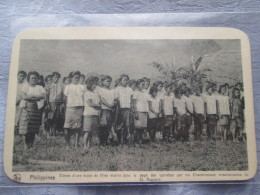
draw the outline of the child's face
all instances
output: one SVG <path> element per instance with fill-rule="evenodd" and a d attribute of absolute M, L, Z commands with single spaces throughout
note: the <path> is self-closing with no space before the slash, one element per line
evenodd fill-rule
<path fill-rule="evenodd" d="M 80 84 L 84 84 L 85 78 L 86 77 L 81 76 L 80 79 L 79 83 L 80 81 Z"/>
<path fill-rule="evenodd" d="M 18 74 L 18 79 L 19 83 L 22 83 L 24 81 L 25 77 L 25 75 L 23 74 Z"/>
<path fill-rule="evenodd" d="M 150 85 L 150 83 L 151 82 L 147 81 L 145 83 L 145 89 L 148 89 Z"/>
<path fill-rule="evenodd" d="M 126 86 L 128 81 L 128 78 L 127 77 L 123 77 L 121 81 L 121 84 L 124 86 Z"/>
<path fill-rule="evenodd" d="M 158 84 L 158 91 L 162 91 L 163 85 L 164 84 L 160 84 L 159 86 Z"/>
<path fill-rule="evenodd" d="M 159 93 L 154 91 L 152 94 L 153 97 L 155 98 L 158 94 Z"/>
<path fill-rule="evenodd" d="M 187 89 L 185 92 L 185 96 L 189 97 L 190 95 L 190 93 Z"/>
<path fill-rule="evenodd" d="M 53 80 L 50 76 L 47 80 L 47 84 L 51 84 Z"/>
<path fill-rule="evenodd" d="M 72 83 L 74 84 L 78 84 L 79 82 L 80 76 L 79 75 L 75 75 L 72 79 Z"/>
<path fill-rule="evenodd" d="M 102 82 L 102 83 L 105 87 L 109 88 L 111 84 L 111 80 L 107 79 Z"/>
<path fill-rule="evenodd" d="M 235 90 L 234 94 L 235 96 L 235 97 L 239 98 L 240 96 L 240 91 L 239 90 Z"/>
<path fill-rule="evenodd" d="M 221 94 L 225 94 L 226 92 L 226 88 L 224 86 L 221 90 Z"/>
<path fill-rule="evenodd" d="M 203 92 L 202 91 L 201 88 L 197 88 L 196 90 L 196 94 L 199 95 Z"/>
<path fill-rule="evenodd" d="M 135 90 L 136 87 L 135 84 L 131 84 L 130 87 L 133 89 L 131 90 Z"/>
<path fill-rule="evenodd" d="M 213 87 L 212 87 L 207 90 L 210 95 L 213 93 Z"/>
<path fill-rule="evenodd" d="M 97 85 L 98 84 L 94 84 L 91 86 L 91 90 L 94 91 L 96 89 Z"/>
<path fill-rule="evenodd" d="M 53 82 L 56 83 L 58 83 L 59 79 L 59 78 L 56 74 L 53 78 Z"/>
<path fill-rule="evenodd" d="M 138 86 L 139 89 L 142 90 L 145 88 L 145 82 L 141 82 Z"/>
<path fill-rule="evenodd" d="M 31 75 L 29 81 L 29 83 L 33 86 L 35 86 L 38 82 L 38 77 L 35 75 Z"/>
<path fill-rule="evenodd" d="M 67 85 L 71 83 L 71 78 L 66 78 L 65 83 L 65 85 Z"/>

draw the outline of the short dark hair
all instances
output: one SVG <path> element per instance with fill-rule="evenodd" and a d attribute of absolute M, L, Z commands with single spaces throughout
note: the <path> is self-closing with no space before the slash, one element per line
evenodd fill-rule
<path fill-rule="evenodd" d="M 81 74 L 80 71 L 72 71 L 74 72 L 70 72 L 69 77 L 72 78 L 76 75 L 78 75 L 80 78 Z"/>
<path fill-rule="evenodd" d="M 81 74 L 80 77 L 84 77 L 85 79 L 85 75 L 83 74 Z"/>
<path fill-rule="evenodd" d="M 159 92 L 158 91 L 157 87 L 153 86 L 150 88 L 149 94 L 151 95 L 155 92 Z"/>
<path fill-rule="evenodd" d="M 94 76 L 90 77 L 85 81 L 86 86 L 88 90 L 91 90 L 91 88 L 94 84 L 97 85 L 99 81 L 99 78 Z"/>
<path fill-rule="evenodd" d="M 155 81 L 153 84 L 153 86 L 158 87 L 158 86 L 163 84 L 163 82 L 161 81 Z"/>
<path fill-rule="evenodd" d="M 233 90 L 232 95 L 233 99 L 235 96 L 235 91 L 239 91 L 240 94 L 240 90 L 239 89 L 235 87 Z"/>
<path fill-rule="evenodd" d="M 112 81 L 112 77 L 108 75 L 101 75 L 100 79 L 101 81 L 102 82 L 106 80 L 108 80 Z"/>
<path fill-rule="evenodd" d="M 146 77 L 141 78 L 146 82 L 149 82 L 150 84 L 150 79 Z"/>
<path fill-rule="evenodd" d="M 61 74 L 58 72 L 53 72 L 52 75 L 53 77 L 56 76 L 59 78 L 61 77 Z"/>
<path fill-rule="evenodd" d="M 127 79 L 128 80 L 129 80 L 129 76 L 125 74 L 121 74 L 119 79 L 121 82 L 123 78 L 126 77 Z"/>
<path fill-rule="evenodd" d="M 32 71 L 28 73 L 27 78 L 28 83 L 29 82 L 31 75 L 35 75 L 39 80 L 39 76 L 40 76 L 38 72 L 34 71 Z"/>
<path fill-rule="evenodd" d="M 22 71 L 19 71 L 17 75 L 22 74 L 23 74 L 26 78 L 27 74 L 26 72 L 21 70 Z"/>

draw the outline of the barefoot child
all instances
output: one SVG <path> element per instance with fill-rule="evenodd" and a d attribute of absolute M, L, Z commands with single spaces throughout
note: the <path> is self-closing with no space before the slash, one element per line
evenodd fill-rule
<path fill-rule="evenodd" d="M 215 84 L 208 84 L 208 86 L 206 88 L 207 94 L 204 95 L 204 100 L 206 104 L 206 108 L 207 122 L 207 131 L 208 139 L 213 140 L 214 133 L 216 130 L 218 118 L 217 106 L 217 102 L 216 95 L 212 94 L 214 93 Z"/>
<path fill-rule="evenodd" d="M 65 86 L 64 93 L 66 105 L 65 119 L 64 126 L 65 136 L 67 149 L 68 148 L 70 147 L 70 139 L 72 134 L 75 134 L 75 147 L 78 147 L 79 134 L 80 130 L 82 127 L 82 120 L 84 101 L 83 103 L 84 90 L 85 90 L 83 85 L 79 84 L 80 75 L 82 74 L 78 71 L 74 72 L 71 72 L 69 75 L 72 81 L 72 83 Z"/>
<path fill-rule="evenodd" d="M 137 88 L 135 92 L 134 90 L 133 97 L 134 115 L 135 116 L 134 120 L 135 130 L 134 136 L 135 138 L 135 142 L 139 144 L 142 144 L 144 140 L 143 141 L 144 132 L 147 128 L 147 121 L 148 107 L 148 103 L 147 94 L 143 92 L 144 86 L 145 86 L 145 82 L 143 79 L 139 79 L 136 84 Z"/>
<path fill-rule="evenodd" d="M 188 141 L 188 134 L 186 126 L 186 115 L 187 113 L 186 104 L 185 100 L 181 94 L 181 90 L 182 91 L 180 88 L 176 88 L 175 91 L 174 107 L 177 115 L 177 132 L 178 130 L 177 140 L 179 140 L 183 142 Z"/>
<path fill-rule="evenodd" d="M 219 123 L 221 135 L 222 140 L 227 140 L 228 137 L 230 133 L 230 126 L 229 128 L 230 122 L 230 109 L 229 98 L 226 94 L 226 86 L 222 85 L 220 85 L 219 90 L 219 94 L 217 97 L 217 102 L 219 117 Z"/>
<path fill-rule="evenodd" d="M 163 140 L 167 142 L 171 141 L 169 140 L 173 121 L 173 116 L 174 102 L 174 98 L 171 94 L 172 90 L 172 84 L 170 83 L 171 84 L 166 84 L 164 88 L 165 88 L 165 93 L 162 98 L 162 112 L 164 120 L 163 127 Z"/>
<path fill-rule="evenodd" d="M 133 90 L 129 87 L 127 87 L 127 84 L 129 80 L 129 76 L 125 74 L 122 74 L 119 79 L 117 85 L 118 86 L 115 90 L 115 98 L 119 100 L 119 104 L 120 108 L 118 115 L 119 121 L 123 124 L 122 131 L 121 130 L 118 134 L 119 137 L 118 138 L 122 145 L 131 139 L 130 126 L 130 115 L 131 103 L 133 94 Z"/>
<path fill-rule="evenodd" d="M 111 130 L 113 119 L 113 113 L 115 102 L 115 94 L 114 90 L 110 88 L 112 80 L 112 78 L 111 77 L 107 75 L 103 75 L 101 78 L 101 86 L 98 91 L 98 94 L 100 98 L 101 104 L 100 123 L 100 144 L 102 145 L 106 145 L 108 144 L 108 140 L 109 134 L 114 140 L 115 136 L 115 132 L 111 132 L 112 128 Z"/>
<path fill-rule="evenodd" d="M 233 92 L 233 97 L 231 101 L 231 132 L 232 134 L 233 142 L 237 142 L 240 134 L 244 127 L 244 121 L 243 106 L 242 101 L 240 97 L 240 90 L 237 88 L 235 88 Z"/>
<path fill-rule="evenodd" d="M 83 126 L 84 136 L 83 140 L 84 146 L 84 151 L 88 150 L 93 140 L 95 144 L 99 145 L 100 144 L 99 123 L 99 113 L 101 108 L 99 95 L 93 91 L 95 90 L 95 89 L 98 84 L 98 78 L 96 77 L 91 77 L 86 80 L 86 89 L 87 89 L 84 95 L 84 107 L 85 105 L 83 116 L 84 114 L 84 128 Z"/>
<path fill-rule="evenodd" d="M 193 99 L 190 97 L 191 93 L 191 89 L 187 87 L 185 88 L 187 89 L 185 89 L 183 98 L 185 99 L 187 112 L 186 119 L 186 131 L 188 134 L 187 140 L 185 141 L 188 141 L 189 137 L 189 131 L 192 124 L 193 116 L 193 110 L 194 112 L 193 103 Z"/>
<path fill-rule="evenodd" d="M 149 109 L 148 116 L 149 114 L 148 125 L 148 129 L 150 137 L 151 142 L 154 142 L 155 140 L 156 131 L 158 127 L 159 123 L 158 119 L 161 112 L 161 101 L 158 97 L 157 99 L 158 89 L 154 86 L 150 88 L 150 92 L 149 93 L 150 95 L 148 101 L 149 105 Z"/>
<path fill-rule="evenodd" d="M 195 140 L 200 140 L 201 138 L 203 127 L 203 126 L 205 119 L 205 103 L 201 95 L 202 91 L 202 86 L 200 85 L 195 87 L 195 94 L 190 96 L 193 101 L 194 111 L 194 136 Z"/>

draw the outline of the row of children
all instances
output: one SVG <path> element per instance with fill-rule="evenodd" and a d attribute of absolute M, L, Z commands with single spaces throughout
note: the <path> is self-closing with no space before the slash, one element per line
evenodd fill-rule
<path fill-rule="evenodd" d="M 206 92 L 202 93 L 203 86 L 200 84 L 195 85 L 192 90 L 183 83 L 177 85 L 172 82 L 164 83 L 160 81 L 156 81 L 150 87 L 150 80 L 145 77 L 136 81 L 129 79 L 128 75 L 123 74 L 116 82 L 114 90 L 111 88 L 112 78 L 106 74 L 99 77 L 89 77 L 85 82 L 85 76 L 78 71 L 71 72 L 68 77 L 63 78 L 63 84 L 59 85 L 60 74 L 55 72 L 45 77 L 45 88 L 39 81 L 40 75 L 36 72 L 29 72 L 27 76 L 27 82 L 25 82 L 26 73 L 22 70 L 18 74 L 16 125 L 16 130 L 21 135 L 25 135 L 25 142 L 27 147 L 32 147 L 33 142 L 35 135 L 39 130 L 41 123 L 41 115 L 45 109 L 45 127 L 47 131 L 64 130 L 65 134 L 66 144 L 69 148 L 71 135 L 76 134 L 75 146 L 78 146 L 79 135 L 82 130 L 84 131 L 84 150 L 89 148 L 93 138 L 95 143 L 106 145 L 108 141 L 124 143 L 133 143 L 140 144 L 148 140 L 155 141 L 157 131 L 162 132 L 164 141 L 170 141 L 173 136 L 176 140 L 189 141 L 189 133 L 191 125 L 194 124 L 194 140 L 201 139 L 202 130 L 205 122 L 208 139 L 213 139 L 215 134 L 221 134 L 223 139 L 228 139 L 231 132 L 234 142 L 238 138 L 237 133 L 244 129 L 243 100 L 241 96 L 242 87 L 241 83 L 237 84 L 232 91 L 232 96 L 227 94 L 229 86 L 226 84 L 220 85 L 218 93 L 216 91 L 216 84 L 210 82 L 206 87 Z"/>

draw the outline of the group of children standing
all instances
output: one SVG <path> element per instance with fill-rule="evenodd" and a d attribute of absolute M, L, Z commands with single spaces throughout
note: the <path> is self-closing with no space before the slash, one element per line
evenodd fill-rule
<path fill-rule="evenodd" d="M 219 85 L 219 91 L 216 90 L 217 85 L 214 83 L 207 84 L 205 92 L 203 94 L 203 84 L 195 84 L 191 90 L 184 82 L 180 83 L 156 81 L 151 85 L 150 80 L 146 77 L 136 80 L 130 80 L 128 75 L 122 74 L 119 79 L 115 81 L 115 88 L 111 89 L 112 79 L 109 75 L 93 76 L 86 79 L 79 71 L 71 72 L 68 77 L 64 77 L 62 84 L 59 84 L 60 75 L 57 71 L 45 77 L 45 87 L 40 80 L 40 75 L 36 72 L 29 72 L 27 78 L 28 84 L 25 84 L 26 73 L 23 71 L 18 72 L 18 85 L 24 87 L 18 87 L 17 97 L 16 131 L 25 136 L 25 141 L 28 147 L 28 133 L 30 134 L 32 126 L 31 125 L 35 111 L 44 113 L 45 128 L 47 132 L 64 131 L 67 148 L 70 147 L 70 141 L 71 135 L 75 134 L 75 146 L 78 146 L 79 138 L 82 131 L 84 132 L 83 142 L 84 144 L 84 150 L 88 150 L 91 144 L 98 144 L 103 145 L 120 143 L 137 145 L 150 142 L 156 142 L 158 132 L 161 133 L 164 141 L 169 142 L 175 140 L 184 142 L 189 140 L 189 136 L 192 124 L 194 124 L 194 140 L 200 140 L 205 125 L 208 139 L 214 139 L 219 135 L 223 140 L 230 139 L 237 142 L 240 134 L 245 141 L 244 122 L 244 104 L 242 90 L 242 83 L 238 83 L 231 89 L 228 84 Z M 27 116 L 26 124 L 27 132 L 21 133 L 20 130 L 25 123 L 21 117 L 21 108 Z M 37 94 L 30 95 L 28 88 L 37 87 L 42 89 L 37 91 L 44 91 L 41 95 Z M 32 103 L 33 112 L 28 112 L 27 102 Z M 45 106 L 39 106 L 39 102 L 45 101 Z M 32 81 L 32 74 L 35 78 L 36 85 Z M 25 102 L 25 107 L 21 106 L 21 102 Z M 37 126 L 39 130 L 39 122 Z"/>

